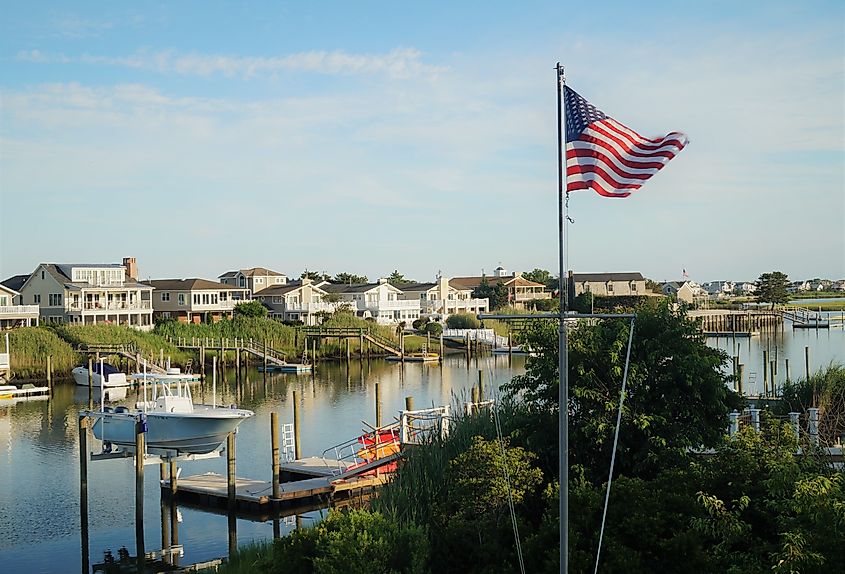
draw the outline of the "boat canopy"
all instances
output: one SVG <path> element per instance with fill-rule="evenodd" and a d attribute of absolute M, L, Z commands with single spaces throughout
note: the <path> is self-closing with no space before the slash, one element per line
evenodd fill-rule
<path fill-rule="evenodd" d="M 120 371 L 115 367 L 107 363 L 102 363 L 102 373 L 100 363 L 94 363 L 93 369 L 94 373 L 101 375 L 105 374 L 107 377 L 111 375 L 120 373 Z"/>

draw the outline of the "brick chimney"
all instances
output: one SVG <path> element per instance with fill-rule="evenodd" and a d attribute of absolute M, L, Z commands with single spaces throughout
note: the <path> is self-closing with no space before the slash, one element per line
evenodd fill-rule
<path fill-rule="evenodd" d="M 138 281 L 138 271 L 136 259 L 135 257 L 123 257 L 123 265 L 125 268 L 125 273 L 126 281 Z"/>

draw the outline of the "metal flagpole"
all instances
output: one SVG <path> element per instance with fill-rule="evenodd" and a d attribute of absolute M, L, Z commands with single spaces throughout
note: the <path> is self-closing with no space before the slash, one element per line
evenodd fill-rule
<path fill-rule="evenodd" d="M 559 475 L 560 479 L 559 500 L 560 571 L 565 574 L 568 572 L 568 483 L 569 469 L 568 458 L 569 454 L 568 443 L 568 369 L 566 316 L 568 299 L 568 277 L 565 258 L 565 229 L 567 214 L 565 209 L 566 199 L 566 187 L 564 169 L 564 156 L 566 145 L 566 132 L 563 128 L 565 115 L 565 101 L 562 102 L 562 94 L 565 84 L 564 70 L 558 61 L 556 68 L 558 138 L 559 229 L 559 381 Z"/>

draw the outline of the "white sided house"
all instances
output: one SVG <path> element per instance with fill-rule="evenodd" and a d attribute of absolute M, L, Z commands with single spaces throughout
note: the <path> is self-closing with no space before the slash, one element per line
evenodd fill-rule
<path fill-rule="evenodd" d="M 153 300 L 153 310 L 154 320 L 172 318 L 184 323 L 216 322 L 224 318 L 232 318 L 235 306 L 247 298 L 248 291 L 228 285 L 199 278 L 190 279 L 165 279 L 151 280 L 143 283 L 155 289 Z"/>
<path fill-rule="evenodd" d="M 574 286 L 576 296 L 586 292 L 589 292 L 596 296 L 617 296 L 648 295 L 645 278 L 639 272 L 622 272 L 618 273 L 575 273 L 571 275 Z"/>
<path fill-rule="evenodd" d="M 470 294 L 484 283 L 492 287 L 501 284 L 506 288 L 508 303 L 518 309 L 522 309 L 536 300 L 543 299 L 550 299 L 552 295 L 543 284 L 531 281 L 523 277 L 521 272 L 510 273 L 501 266 L 495 269 L 493 276 L 484 276 L 454 277 L 449 281 L 449 285 L 459 291 L 469 291 Z"/>
<path fill-rule="evenodd" d="M 271 317 L 287 321 L 300 321 L 308 326 L 320 324 L 320 313 L 333 313 L 340 304 L 326 301 L 327 292 L 307 277 L 300 280 L 290 282 L 284 285 L 271 287 L 254 294 L 253 299 L 261 302 L 268 310 Z"/>
<path fill-rule="evenodd" d="M 12 288 L 6 286 L 4 281 L 0 286 L 0 329 L 7 329 L 20 326 L 37 326 L 39 322 L 40 309 L 38 305 L 20 305 L 20 293 Z"/>
<path fill-rule="evenodd" d="M 248 295 L 247 299 L 252 297 L 256 293 L 268 288 L 277 287 L 288 283 L 288 279 L 286 275 L 263 267 L 252 267 L 254 268 L 243 269 L 226 272 L 218 277 L 220 283 L 248 290 Z"/>
<path fill-rule="evenodd" d="M 124 264 L 65 264 L 41 263 L 21 287 L 20 292 L 24 304 L 38 305 L 42 322 L 81 324 L 111 323 L 125 325 L 141 330 L 151 330 L 153 326 L 152 287 L 137 282 L 137 265 L 134 258 L 124 258 Z"/>
<path fill-rule="evenodd" d="M 333 284 L 326 282 L 318 284 L 320 288 L 327 292 L 327 296 L 337 298 L 339 304 L 345 304 L 351 307 L 356 316 L 366 319 L 372 318 L 379 324 L 386 325 L 399 323 L 404 321 L 409 324 L 420 317 L 421 308 L 419 299 L 410 300 L 402 299 L 403 292 L 398 288 L 388 283 L 385 278 L 381 278 L 377 283 L 355 284 Z"/>
<path fill-rule="evenodd" d="M 436 282 L 430 283 L 418 283 L 399 285 L 402 292 L 401 298 L 405 300 L 417 300 L 420 304 L 420 312 L 422 316 L 432 317 L 438 320 L 444 320 L 453 314 L 466 313 L 475 315 L 489 312 L 489 300 L 485 298 L 472 298 L 472 288 L 460 288 L 454 285 L 445 277 L 438 277 Z"/>

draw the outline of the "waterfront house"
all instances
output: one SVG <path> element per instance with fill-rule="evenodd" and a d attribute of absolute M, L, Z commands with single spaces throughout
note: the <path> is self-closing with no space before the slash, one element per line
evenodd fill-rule
<path fill-rule="evenodd" d="M 153 326 L 152 287 L 137 282 L 137 266 L 135 258 L 124 258 L 123 264 L 69 264 L 41 263 L 19 289 L 23 304 L 38 305 L 41 322 L 81 324 L 113 323 L 125 325 L 142 330 L 151 330 Z"/>
<path fill-rule="evenodd" d="M 646 288 L 646 279 L 638 272 L 619 272 L 615 273 L 575 273 L 571 275 L 576 296 L 586 292 L 589 292 L 596 296 L 642 296 L 649 295 Z"/>
<path fill-rule="evenodd" d="M 358 317 L 375 320 L 379 324 L 394 324 L 402 322 L 409 323 L 420 317 L 421 308 L 419 299 L 407 300 L 401 298 L 402 294 L 401 290 L 387 282 L 386 278 L 381 278 L 377 283 L 351 284 L 335 284 L 323 282 L 317 285 L 327 293 L 327 299 L 335 299 L 338 303 L 347 305 Z"/>
<path fill-rule="evenodd" d="M 713 298 L 721 298 L 729 296 L 734 293 L 735 285 L 733 281 L 711 281 L 702 285 L 702 287 L 709 296 Z"/>
<path fill-rule="evenodd" d="M 701 288 L 697 283 L 687 281 L 683 282 L 667 282 L 662 284 L 661 288 L 662 294 L 673 297 L 679 301 L 689 304 L 697 303 L 707 298 L 707 294 Z"/>
<path fill-rule="evenodd" d="M 19 292 L 11 288 L 6 286 L 6 282 L 14 283 L 14 277 L 0 284 L 0 329 L 7 329 L 20 326 L 37 326 L 39 323 L 39 311 L 40 309 L 38 305 L 23 305 L 20 303 L 21 297 Z"/>
<path fill-rule="evenodd" d="M 287 321 L 300 321 L 306 325 L 316 325 L 320 323 L 320 313 L 333 313 L 338 307 L 339 303 L 326 301 L 328 292 L 307 278 L 289 282 L 285 285 L 275 286 L 261 290 L 253 295 L 253 299 L 261 302 L 269 311 L 269 316 Z"/>
<path fill-rule="evenodd" d="M 218 277 L 219 281 L 224 284 L 229 285 L 248 290 L 249 298 L 259 291 L 269 288 L 287 284 L 288 280 L 287 275 L 261 267 L 252 267 L 254 268 L 243 269 L 226 272 Z"/>
<path fill-rule="evenodd" d="M 485 298 L 472 298 L 472 288 L 460 288 L 444 277 L 439 276 L 436 282 L 404 284 L 398 287 L 402 291 L 401 299 L 408 300 L 418 300 L 420 304 L 420 312 L 422 316 L 432 317 L 437 320 L 443 320 L 452 314 L 463 313 L 477 314 L 489 312 L 489 300 Z"/>
<path fill-rule="evenodd" d="M 235 305 L 248 298 L 248 290 L 221 283 L 198 278 L 189 279 L 159 279 L 142 282 L 155 290 L 153 297 L 153 320 L 172 318 L 184 323 L 216 322 L 223 318 L 232 318 Z"/>
<path fill-rule="evenodd" d="M 502 283 L 507 289 L 508 303 L 516 308 L 524 308 L 528 302 L 540 299 L 551 299 L 551 293 L 547 291 L 545 285 L 525 279 L 520 272 L 510 273 L 502 267 L 497 267 L 492 276 L 454 277 L 449 281 L 449 285 L 459 291 L 467 291 L 471 293 L 485 282 L 492 287 Z"/>

